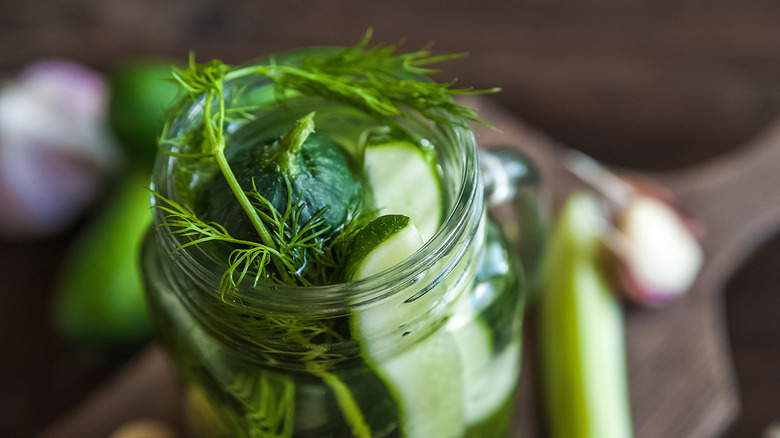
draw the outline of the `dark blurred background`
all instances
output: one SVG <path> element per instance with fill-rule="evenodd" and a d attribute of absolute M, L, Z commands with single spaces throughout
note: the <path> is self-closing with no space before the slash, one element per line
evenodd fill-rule
<path fill-rule="evenodd" d="M 517 114 L 570 145 L 586 149 L 606 161 L 649 169 L 681 167 L 733 148 L 761 128 L 780 112 L 780 25 L 780 3 L 769 0 L 693 0 L 687 1 L 647 0 L 627 3 L 614 0 L 587 1 L 555 0 L 428 1 L 362 2 L 345 0 L 324 2 L 187 1 L 45 0 L 33 2 L 5 0 L 0 11 L 0 69 L 7 71 L 40 57 L 55 56 L 74 58 L 97 68 L 107 68 L 117 61 L 134 56 L 150 56 L 184 60 L 191 49 L 202 61 L 216 57 L 235 64 L 265 53 L 318 44 L 353 44 L 370 25 L 375 29 L 375 40 L 390 43 L 405 38 L 411 50 L 433 41 L 438 52 L 469 52 L 472 56 L 449 68 L 463 84 L 504 88 L 499 99 Z"/>
<path fill-rule="evenodd" d="M 584 151 L 609 164 L 641 170 L 660 171 L 683 169 L 736 149 L 780 115 L 780 2 L 769 0 L 642 0 L 638 1 L 508 0 L 398 0 L 382 2 L 343 0 L 324 2 L 283 1 L 131 0 L 5 0 L 0 3 L 0 77 L 10 77 L 26 65 L 40 59 L 61 58 L 73 60 L 103 73 L 126 59 L 157 59 L 182 63 L 192 50 L 200 61 L 216 58 L 237 64 L 261 55 L 309 45 L 352 45 L 372 26 L 375 42 L 393 43 L 403 38 L 406 49 L 417 49 L 433 41 L 435 53 L 468 52 L 467 58 L 449 63 L 441 80 L 457 76 L 460 84 L 504 89 L 494 98 L 519 117 L 562 143 Z M 0 349 L 0 436 L 28 436 L 42 429 L 102 382 L 129 354 L 111 359 L 74 351 L 51 334 L 50 292 L 65 250 L 89 214 L 55 236 L 22 241 L 0 240 Z M 744 408 L 731 433 L 735 436 L 757 436 L 772 420 L 780 418 L 777 366 L 780 361 L 777 288 L 780 247 L 776 238 L 768 242 L 737 275 L 726 290 L 726 310 Z"/>

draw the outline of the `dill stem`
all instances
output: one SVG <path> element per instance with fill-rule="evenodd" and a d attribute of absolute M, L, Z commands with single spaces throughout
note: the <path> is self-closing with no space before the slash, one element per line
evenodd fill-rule
<path fill-rule="evenodd" d="M 223 92 L 224 78 L 214 82 L 214 87 L 208 93 L 208 97 L 204 106 L 204 114 L 205 126 L 212 145 L 212 153 L 228 185 L 260 237 L 262 243 L 270 248 L 279 249 L 268 231 L 262 222 L 261 218 L 237 180 L 227 160 L 224 152 L 225 148 L 224 131 L 225 114 L 226 110 Z M 285 265 L 279 259 L 271 258 L 279 274 L 285 282 L 289 282 L 291 278 Z M 216 133 L 215 126 L 212 120 L 212 103 L 215 96 L 219 106 L 217 114 Z"/>
<path fill-rule="evenodd" d="M 256 210 L 241 187 L 228 163 L 224 153 L 224 147 L 220 147 L 214 152 L 214 156 L 225 179 L 242 208 L 248 216 L 250 221 L 260 237 L 262 243 L 270 248 L 274 248 L 278 249 L 270 234 L 264 225 Z M 277 270 L 284 280 L 289 281 L 290 279 L 288 272 L 288 268 L 275 258 L 272 259 Z"/>
<path fill-rule="evenodd" d="M 220 150 L 215 153 L 216 160 L 226 180 L 234 195 L 245 212 L 249 217 L 250 221 L 260 237 L 263 244 L 270 247 L 276 247 L 270 234 L 263 224 L 257 212 L 239 184 L 228 163 L 223 151 Z"/>
<path fill-rule="evenodd" d="M 204 110 L 205 126 L 212 144 L 212 153 L 215 158 L 223 176 L 243 209 L 249 217 L 250 221 L 260 237 L 263 244 L 272 248 L 276 246 L 270 234 L 263 224 L 257 212 L 238 182 L 227 160 L 224 152 L 225 148 L 224 131 L 225 109 L 225 105 L 222 87 L 225 80 L 219 80 L 215 82 L 213 89 L 209 91 Z M 216 126 L 217 132 L 214 132 L 215 128 L 212 122 L 212 102 L 215 93 L 219 106 L 217 115 L 218 119 Z"/>
<path fill-rule="evenodd" d="M 371 438 L 371 431 L 363 416 L 362 412 L 346 384 L 333 374 L 323 370 L 312 370 L 313 374 L 318 375 L 333 391 L 341 410 L 352 429 L 353 437 L 358 438 Z"/>

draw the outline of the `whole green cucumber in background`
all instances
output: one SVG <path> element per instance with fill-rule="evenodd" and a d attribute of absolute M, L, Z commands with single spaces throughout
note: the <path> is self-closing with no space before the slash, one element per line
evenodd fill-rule
<path fill-rule="evenodd" d="M 164 110 L 174 101 L 179 89 L 172 81 L 171 63 L 155 61 L 129 61 L 120 65 L 109 74 L 108 80 L 111 94 L 108 107 L 108 120 L 111 130 L 124 150 L 126 159 L 132 167 L 144 167 L 151 171 L 151 164 L 157 151 L 156 144 L 163 126 Z"/>
<path fill-rule="evenodd" d="M 623 310 L 605 278 L 601 264 L 602 238 L 609 221 L 608 214 L 596 198 L 586 193 L 574 193 L 566 202 L 557 220 L 551 239 L 542 280 L 542 292 L 538 306 L 540 365 L 548 430 L 551 438 L 628 438 L 632 436 L 632 429 L 628 397 Z"/>
<path fill-rule="evenodd" d="M 147 172 L 138 171 L 126 179 L 116 193 L 112 194 L 100 213 L 77 238 L 65 263 L 60 282 L 55 309 L 55 322 L 60 334 L 67 339 L 82 345 L 102 349 L 117 349 L 140 344 L 149 337 L 151 328 L 142 289 L 138 265 L 138 248 L 142 236 L 151 222 L 148 185 L 149 177 Z"/>
<path fill-rule="evenodd" d="M 168 80 L 172 77 L 170 63 L 154 61 L 130 61 L 124 63 L 109 74 L 110 96 L 107 119 L 112 132 L 121 146 L 124 154 L 125 168 L 116 188 L 106 193 L 105 203 L 77 237 L 65 261 L 58 286 L 54 311 L 55 326 L 62 337 L 79 345 L 107 352 L 137 347 L 150 338 L 151 329 L 138 269 L 138 251 L 142 236 L 151 222 L 149 183 L 152 163 L 156 150 L 157 138 L 163 125 L 164 110 L 178 94 L 177 86 Z"/>

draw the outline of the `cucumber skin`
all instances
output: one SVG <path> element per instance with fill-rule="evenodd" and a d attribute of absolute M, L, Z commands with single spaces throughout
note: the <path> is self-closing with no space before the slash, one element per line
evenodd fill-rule
<path fill-rule="evenodd" d="M 539 305 L 539 332 L 542 378 L 549 431 L 552 438 L 627 438 L 632 436 L 625 361 L 625 344 L 622 309 L 602 274 L 599 262 L 601 223 L 606 217 L 597 201 L 591 195 L 575 194 L 568 200 L 561 213 L 553 236 L 543 279 L 543 287 Z"/>
<path fill-rule="evenodd" d="M 303 225 L 321 209 L 326 208 L 323 218 L 332 230 L 339 230 L 354 210 L 367 204 L 363 180 L 354 170 L 348 154 L 339 144 L 325 137 L 319 137 L 312 134 L 293 158 L 294 166 L 288 171 L 282 171 L 277 163 L 288 158 L 275 142 L 258 145 L 247 145 L 229 154 L 228 161 L 239 184 L 246 191 L 252 190 L 253 184 L 261 195 L 274 205 L 275 209 L 283 215 L 287 209 L 288 198 L 292 197 L 293 203 L 302 195 L 302 206 L 299 224 Z M 223 225 L 232 236 L 255 241 L 256 232 L 222 174 L 218 173 L 205 183 L 196 202 L 196 213 L 207 221 L 213 221 Z M 292 193 L 288 192 L 285 176 L 289 180 Z"/>
<path fill-rule="evenodd" d="M 135 348 L 151 338 L 151 324 L 143 291 L 137 258 L 139 245 L 152 220 L 149 203 L 148 176 L 145 172 L 139 171 L 128 176 L 111 200 L 76 240 L 64 264 L 57 286 L 53 316 L 56 329 L 63 338 L 86 347 L 106 351 L 115 351 Z"/>
<path fill-rule="evenodd" d="M 401 215 L 385 215 L 377 218 L 361 229 L 352 240 L 349 256 L 345 262 L 344 277 L 346 281 L 350 281 L 354 280 L 356 275 L 363 276 L 359 273 L 369 255 L 387 241 L 405 228 L 409 226 L 411 221 L 409 217 Z"/>

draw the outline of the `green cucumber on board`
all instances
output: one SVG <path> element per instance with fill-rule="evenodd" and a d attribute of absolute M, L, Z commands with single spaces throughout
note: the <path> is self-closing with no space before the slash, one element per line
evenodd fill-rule
<path fill-rule="evenodd" d="M 442 223 L 444 214 L 444 199 L 441 181 L 431 154 L 424 151 L 418 146 L 405 140 L 366 146 L 364 161 L 364 172 L 373 193 L 374 202 L 379 215 L 398 214 L 408 216 L 416 226 L 424 241 L 428 241 L 435 233 Z"/>
<path fill-rule="evenodd" d="M 566 201 L 554 229 L 542 279 L 542 293 L 539 303 L 539 326 L 540 366 L 548 427 L 551 438 L 630 438 L 632 434 L 631 418 L 628 397 L 625 344 L 622 308 L 604 276 L 600 262 L 601 240 L 608 215 L 599 202 L 591 194 L 575 193 Z"/>

